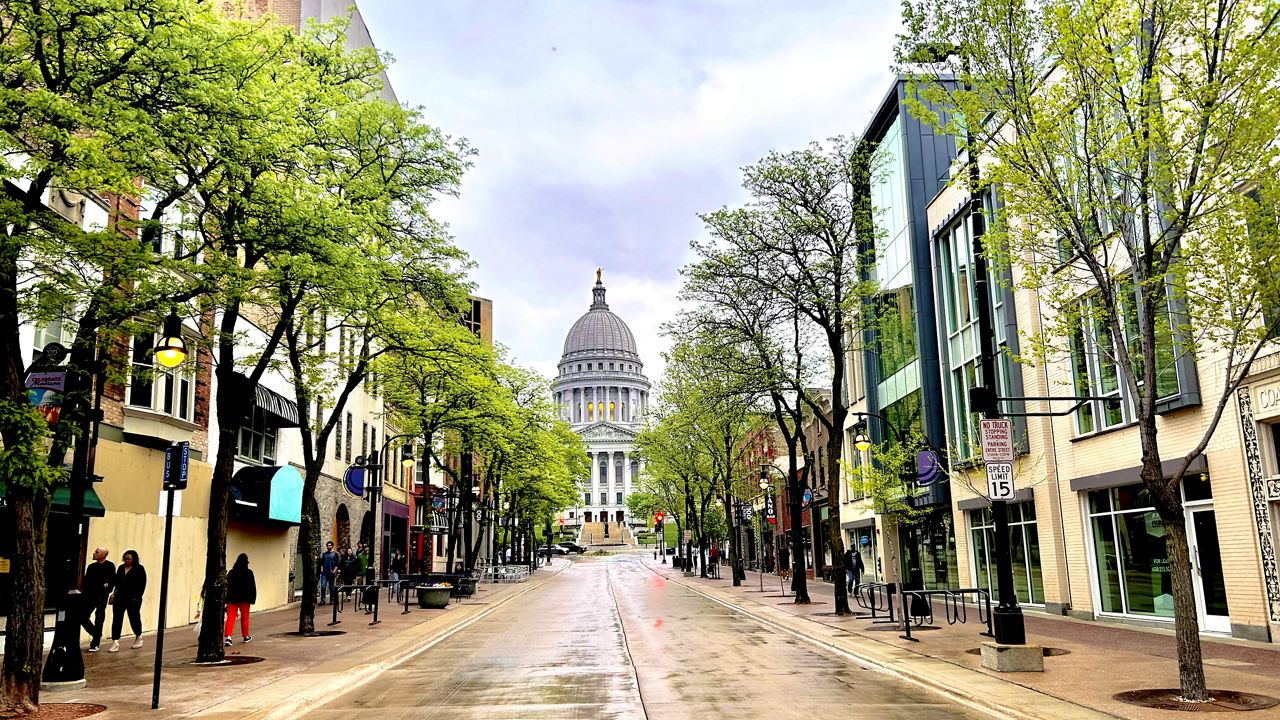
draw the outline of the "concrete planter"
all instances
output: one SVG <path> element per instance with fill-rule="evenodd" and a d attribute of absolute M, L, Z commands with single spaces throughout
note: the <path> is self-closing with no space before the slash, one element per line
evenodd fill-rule
<path fill-rule="evenodd" d="M 436 609 L 442 609 L 447 607 L 450 599 L 451 592 L 451 588 L 445 587 L 418 586 L 416 589 L 417 593 L 417 600 L 419 608 Z"/>

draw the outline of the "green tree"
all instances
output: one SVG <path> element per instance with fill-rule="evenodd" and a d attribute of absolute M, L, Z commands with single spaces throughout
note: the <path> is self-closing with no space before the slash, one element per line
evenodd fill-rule
<path fill-rule="evenodd" d="M 993 187 L 1003 203 L 982 248 L 1000 266 L 1012 265 L 1015 284 L 1035 290 L 1051 312 L 1030 356 L 1036 360 L 1059 359 L 1085 336 L 1094 337 L 1098 360 L 1114 370 L 1126 394 L 1141 449 L 1141 478 L 1164 525 L 1171 573 L 1182 698 L 1207 700 L 1180 484 L 1189 466 L 1211 442 L 1224 412 L 1280 321 L 1274 260 L 1279 243 L 1274 222 L 1248 224 L 1261 213 L 1274 218 L 1280 111 L 1273 94 L 1280 77 L 1280 9 L 1263 0 L 1206 4 L 1192 0 L 1123 3 L 1083 0 L 1025 3 L 1000 0 L 914 0 L 904 5 L 906 28 L 898 55 L 921 97 L 912 110 L 958 138 L 973 133 L 968 152 L 985 160 L 979 188 Z M 1178 391 L 1178 358 L 1194 358 L 1222 375 L 1200 387 L 1205 421 L 1198 437 L 1178 444 L 1175 470 L 1167 475 L 1160 468 L 1171 441 L 1161 444 L 1160 401 Z M 926 110 L 925 101 L 950 110 L 944 115 Z"/>
<path fill-rule="evenodd" d="M 864 251 L 872 228 L 870 203 L 866 190 L 872 174 L 870 145 L 838 136 L 826 146 L 816 143 L 792 152 L 773 152 L 744 171 L 744 186 L 751 198 L 746 208 L 726 208 L 701 216 L 713 238 L 711 242 L 694 248 L 703 263 L 691 273 L 691 294 L 704 300 L 736 302 L 756 293 L 804 328 L 792 333 L 799 338 L 811 332 L 828 357 L 825 375 L 830 399 L 829 408 L 809 386 L 794 388 L 791 394 L 827 430 L 826 477 L 839 478 L 848 403 L 845 393 L 846 353 L 856 347 L 866 328 L 859 324 L 874 296 L 875 283 L 867 280 L 873 255 Z M 843 574 L 843 539 L 838 523 L 830 523 L 827 539 L 836 576 Z M 836 583 L 835 613 L 850 614 L 845 586 Z M 828 483 L 828 501 L 832 507 L 840 506 L 840 481 Z M 720 303 L 721 317 L 732 317 L 733 311 Z M 706 272 L 733 273 L 716 279 Z"/>
<path fill-rule="evenodd" d="M 166 257 L 150 251 L 155 234 L 144 231 L 139 243 L 137 223 L 117 203 L 106 227 L 83 227 L 76 204 L 136 197 L 138 176 L 173 174 L 173 157 L 159 151 L 159 140 L 180 115 L 226 120 L 210 91 L 218 78 L 243 65 L 243 46 L 233 34 L 247 27 L 223 25 L 210 9 L 184 0 L 102 1 L 91 3 L 57 1 L 7 4 L 0 18 L 0 177 L 7 182 L 0 196 L 0 406 L 0 431 L 10 472 L 6 475 L 17 541 L 0 713 L 17 714 L 32 711 L 37 703 L 45 585 L 44 545 L 50 486 L 67 478 L 60 469 L 66 449 L 88 429 L 94 376 L 102 372 L 97 362 L 118 334 L 154 330 L 155 318 L 141 317 L 207 292 L 209 285 L 191 266 L 191 256 Z M 22 381 L 27 367 L 17 338 L 20 323 L 55 319 L 79 326 L 69 361 L 67 401 L 45 469 L 35 463 L 43 433 L 33 434 Z M 89 460 L 82 442 L 72 465 L 83 476 Z M 79 569 L 55 566 L 54 572 L 72 579 Z M 168 205 L 177 201 L 182 192 L 162 198 Z"/>
<path fill-rule="evenodd" d="M 465 261 L 426 212 L 436 194 L 452 193 L 465 166 L 465 148 L 455 146 L 410 111 L 372 99 L 343 108 L 323 147 L 316 177 L 343 198 L 345 218 L 333 242 L 311 256 L 304 269 L 283 279 L 279 313 L 284 320 L 283 350 L 299 411 L 304 461 L 303 511 L 297 549 L 302 559 L 303 597 L 299 612 L 299 633 L 313 633 L 319 543 L 319 516 L 314 494 L 331 444 L 330 439 L 352 393 L 366 383 L 381 358 L 390 353 L 410 354 L 431 346 L 422 342 L 443 315 L 453 317 L 466 301 L 466 289 L 459 276 Z M 341 350 L 335 357 L 325 354 L 327 340 L 336 332 Z M 304 296 L 299 312 L 289 312 L 287 306 L 299 294 Z"/>

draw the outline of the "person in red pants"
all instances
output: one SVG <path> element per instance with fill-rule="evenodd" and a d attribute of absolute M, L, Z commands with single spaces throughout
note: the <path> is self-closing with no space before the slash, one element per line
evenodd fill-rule
<path fill-rule="evenodd" d="M 250 606 L 256 602 L 256 584 L 253 572 L 249 567 L 249 560 L 246 553 L 241 553 L 227 575 L 226 607 L 227 613 L 224 630 L 225 646 L 233 645 L 232 636 L 235 627 L 237 612 L 240 616 L 242 642 L 247 643 L 253 641 L 250 632 Z"/>

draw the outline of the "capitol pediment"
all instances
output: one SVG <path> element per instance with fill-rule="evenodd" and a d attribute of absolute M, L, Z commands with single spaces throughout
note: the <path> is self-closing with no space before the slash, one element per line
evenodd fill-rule
<path fill-rule="evenodd" d="M 588 426 L 579 431 L 580 436 L 585 440 L 592 441 L 605 441 L 614 440 L 628 442 L 633 441 L 637 434 L 636 432 L 608 422 L 599 422 Z"/>

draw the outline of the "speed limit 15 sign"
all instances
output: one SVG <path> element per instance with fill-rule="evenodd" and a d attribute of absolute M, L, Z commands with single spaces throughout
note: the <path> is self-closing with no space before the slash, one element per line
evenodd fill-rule
<path fill-rule="evenodd" d="M 988 496 L 991 501 L 1009 501 L 1014 499 L 1015 491 L 1012 470 L 1012 462 L 986 463 L 986 471 L 988 483 Z"/>

